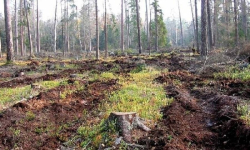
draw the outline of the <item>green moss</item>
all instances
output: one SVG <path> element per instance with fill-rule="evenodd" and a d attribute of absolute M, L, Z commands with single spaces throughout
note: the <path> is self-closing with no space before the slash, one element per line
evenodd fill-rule
<path fill-rule="evenodd" d="M 10 104 L 12 104 L 23 99 L 24 98 L 28 98 L 31 96 L 35 96 L 39 94 L 39 91 L 37 90 L 33 90 L 30 85 L 25 85 L 27 86 L 12 88 L 0 88 L 0 104 L 3 106 Z M 35 84 L 41 85 L 41 90 L 45 90 L 44 91 L 54 88 L 55 88 L 62 84 L 64 84 L 67 82 L 64 80 L 56 80 L 52 81 L 42 81 Z"/>
<path fill-rule="evenodd" d="M 240 116 L 240 118 L 246 122 L 246 124 L 250 126 L 250 114 L 249 105 L 247 104 L 241 104 L 243 105 L 238 105 L 237 108 L 237 110 Z"/>
<path fill-rule="evenodd" d="M 225 71 L 224 72 L 216 73 L 215 72 L 214 77 L 219 79 L 223 78 L 232 79 L 238 79 L 244 81 L 249 81 L 250 79 L 250 68 L 239 69 L 239 66 L 234 66 L 232 67 L 231 67 Z"/>
<path fill-rule="evenodd" d="M 165 93 L 164 89 L 162 85 L 154 82 L 153 81 L 160 73 L 159 71 L 153 70 L 152 71 L 152 67 L 150 70 L 146 70 L 138 73 L 133 73 L 129 74 L 133 77 L 132 81 L 126 81 L 128 80 L 121 81 L 120 79 L 120 83 L 122 86 L 121 90 L 116 92 L 111 95 L 109 101 L 112 103 L 107 103 L 106 105 L 107 111 L 107 115 L 111 112 L 115 111 L 122 112 L 136 112 L 143 118 L 156 121 L 161 118 L 160 108 L 172 102 L 172 99 L 167 99 Z"/>
<path fill-rule="evenodd" d="M 34 120 L 36 116 L 33 112 L 29 111 L 26 113 L 26 120 L 30 121 Z"/>

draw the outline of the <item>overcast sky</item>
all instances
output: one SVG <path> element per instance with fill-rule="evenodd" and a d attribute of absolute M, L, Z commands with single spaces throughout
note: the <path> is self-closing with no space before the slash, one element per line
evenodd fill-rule
<path fill-rule="evenodd" d="M 159 4 L 164 14 L 164 18 L 171 17 L 178 17 L 178 9 L 177 0 L 159 0 Z M 40 9 L 42 16 L 41 16 L 43 20 L 53 19 L 54 15 L 55 4 L 56 0 L 39 0 Z M 190 21 L 191 21 L 192 18 L 190 6 L 190 0 L 180 0 L 181 14 L 183 19 Z M 116 14 L 120 14 L 120 10 L 121 6 L 120 7 L 121 0 L 108 0 L 109 6 L 108 12 L 109 11 L 110 11 Z M 141 13 L 141 17 L 144 18 L 145 18 L 145 0 L 140 0 Z M 98 0 L 99 2 L 99 10 L 100 14 L 103 13 L 103 9 L 104 5 L 103 4 L 104 0 Z M 81 9 L 82 2 L 84 0 L 75 0 L 75 2 L 79 9 L 80 7 Z M 0 13 L 4 14 L 3 13 L 4 8 L 3 4 L 3 0 L 0 0 Z M 9 0 L 12 1 L 11 5 L 13 11 L 14 4 L 14 0 Z M 151 2 L 154 0 L 150 0 Z M 197 5 L 200 6 L 200 5 L 201 4 Z M 59 9 L 58 12 L 60 9 L 59 7 Z M 193 1 L 195 0 L 191 0 Z"/>

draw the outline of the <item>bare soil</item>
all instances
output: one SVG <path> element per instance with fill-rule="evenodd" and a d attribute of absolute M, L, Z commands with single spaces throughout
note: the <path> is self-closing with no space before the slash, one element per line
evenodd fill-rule
<path fill-rule="evenodd" d="M 0 80 L 0 88 L 12 88 L 25 86 L 40 81 L 48 81 L 65 78 L 70 84 L 60 86 L 45 92 L 41 92 L 38 96 L 32 98 L 27 101 L 22 101 L 1 112 L 0 115 L 0 149 L 12 149 L 16 148 L 29 149 L 62 149 L 63 144 L 76 135 L 78 127 L 86 123 L 86 120 L 91 120 L 91 125 L 95 124 L 101 113 L 98 106 L 107 99 L 108 94 L 119 89 L 119 85 L 115 79 L 104 81 L 88 81 L 88 79 L 69 79 L 71 74 L 82 73 L 89 71 L 99 73 L 110 71 L 121 75 L 127 77 L 129 72 L 137 67 L 135 61 L 144 60 L 146 65 L 155 66 L 164 69 L 168 69 L 170 72 L 161 74 L 155 81 L 166 85 L 166 96 L 174 99 L 173 103 L 162 108 L 163 117 L 148 134 L 142 133 L 138 134 L 140 140 L 133 138 L 135 144 L 143 145 L 147 149 L 179 149 L 177 150 L 196 149 L 240 149 L 244 150 L 250 149 L 250 128 L 240 119 L 237 113 L 237 106 L 242 100 L 250 97 L 250 82 L 243 82 L 238 80 L 218 79 L 205 75 L 215 71 L 211 69 L 204 70 L 203 74 L 199 74 L 189 71 L 195 61 L 187 61 L 178 55 L 167 56 L 161 55 L 156 57 L 150 58 L 146 56 L 141 58 L 127 57 L 118 59 L 113 62 L 95 61 L 77 61 L 68 63 L 75 65 L 76 69 L 62 69 L 54 71 L 52 74 L 46 74 L 42 68 L 46 67 L 47 62 L 31 62 L 24 68 L 12 67 L 8 69 L 0 68 L 6 73 L 1 73 Z M 40 72 L 41 76 L 33 76 L 13 77 L 12 74 L 21 71 L 30 72 L 28 71 Z M 67 89 L 74 91 L 63 99 L 59 95 Z M 76 89 L 75 80 L 85 87 L 81 90 L 73 90 Z M 77 140 L 73 143 L 76 148 L 80 148 L 80 140 Z M 8 77 L 8 81 L 4 80 Z"/>
<path fill-rule="evenodd" d="M 167 83 L 166 90 L 167 96 L 174 98 L 174 102 L 170 105 L 162 109 L 163 118 L 153 131 L 150 132 L 148 136 L 144 137 L 139 140 L 139 144 L 143 145 L 147 145 L 147 149 L 176 149 L 180 150 L 193 149 L 206 149 L 210 150 L 217 149 L 240 149 L 245 150 L 250 148 L 250 129 L 243 120 L 239 119 L 239 116 L 237 112 L 237 105 L 241 102 L 241 98 L 245 98 L 249 97 L 249 83 L 240 81 L 220 80 L 213 80 L 207 85 L 206 78 L 191 74 L 185 71 L 177 71 L 164 74 L 155 80 L 161 83 Z M 177 84 L 173 82 L 175 80 L 180 80 L 182 84 Z"/>

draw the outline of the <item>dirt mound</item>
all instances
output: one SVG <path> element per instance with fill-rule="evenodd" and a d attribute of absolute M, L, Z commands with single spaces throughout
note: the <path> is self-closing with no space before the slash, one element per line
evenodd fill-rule
<path fill-rule="evenodd" d="M 157 78 L 155 80 L 161 83 L 172 83 L 174 79 L 182 81 L 198 81 L 202 80 L 198 77 L 189 73 L 190 72 L 184 71 L 176 71 L 174 72 L 170 72 L 163 74 Z"/>
<path fill-rule="evenodd" d="M 222 72 L 225 68 L 214 65 L 212 66 L 205 66 L 202 68 L 203 69 L 198 71 L 199 75 L 203 78 L 213 78 L 214 77 L 214 73 Z"/>
<path fill-rule="evenodd" d="M 173 72 L 179 70 L 183 70 L 188 69 L 188 66 L 190 66 L 189 62 L 185 61 L 180 57 L 176 55 L 167 56 L 163 55 L 160 55 L 154 58 L 145 59 L 147 65 L 155 65 L 162 68 L 166 68 L 169 69 L 170 72 Z"/>
<path fill-rule="evenodd" d="M 34 66 L 38 67 L 40 65 L 39 61 L 33 60 L 31 62 L 26 65 L 30 66 Z"/>
<path fill-rule="evenodd" d="M 220 91 L 224 94 L 231 96 L 239 96 L 245 98 L 250 98 L 250 82 L 248 81 L 235 80 L 227 79 L 220 79 L 220 80 L 215 82 L 214 88 L 219 90 Z"/>
<path fill-rule="evenodd" d="M 166 89 L 167 96 L 174 98 L 174 103 L 162 109 L 163 118 L 154 130 L 151 131 L 148 136 L 141 138 L 138 143 L 142 145 L 147 145 L 147 149 L 178 149 L 182 150 L 191 149 L 241 149 L 245 150 L 250 148 L 250 129 L 238 116 L 237 110 L 238 100 L 234 97 L 224 95 L 220 95 L 217 91 L 211 92 L 208 87 L 204 88 L 205 84 L 201 85 L 201 89 L 197 88 L 197 83 L 204 81 L 194 76 L 190 76 L 183 72 L 172 72 L 161 76 L 156 79 L 162 83 L 168 83 Z M 238 82 L 229 82 L 225 87 L 238 88 L 245 84 Z M 173 83 L 175 78 L 183 82 L 183 86 L 176 87 Z M 192 81 L 197 82 L 194 86 Z"/>
<path fill-rule="evenodd" d="M 198 103 L 196 99 L 189 95 L 188 91 L 176 89 L 175 87 L 170 86 L 166 88 L 168 95 L 176 99 L 171 105 L 164 108 L 162 112 L 163 114 L 162 127 L 163 125 L 164 129 L 159 129 L 153 130 L 148 137 L 141 138 L 139 142 L 141 144 L 146 144 L 150 148 L 154 147 L 156 149 L 178 149 L 182 150 L 191 149 L 212 149 L 218 138 L 216 134 L 208 129 L 205 123 L 205 117 L 208 115 L 203 114 Z"/>
<path fill-rule="evenodd" d="M 3 88 L 14 88 L 19 86 L 28 85 L 34 82 L 34 79 L 29 77 L 25 77 L 27 78 L 21 78 L 15 79 L 8 81 L 0 83 L 0 87 Z"/>
<path fill-rule="evenodd" d="M 1 72 L 0 75 L 1 78 L 8 78 L 12 77 L 12 74 L 7 72 Z"/>
<path fill-rule="evenodd" d="M 61 92 L 68 89 L 72 89 L 76 88 L 72 84 L 67 87 L 60 86 L 45 93 L 42 93 L 38 96 L 30 100 L 21 102 L 1 113 L 0 122 L 0 149 L 12 149 L 15 147 L 21 147 L 24 149 L 57 149 L 65 142 L 77 134 L 78 127 L 82 125 L 86 119 L 90 120 L 97 117 L 93 115 L 96 111 L 95 109 L 102 100 L 106 98 L 109 93 L 117 89 L 117 80 L 112 80 L 108 81 L 97 81 L 90 83 L 83 89 L 67 95 L 65 99 L 58 98 Z M 75 143 L 75 146 L 80 146 L 80 143 Z M 89 112 L 83 115 L 83 111 Z"/>

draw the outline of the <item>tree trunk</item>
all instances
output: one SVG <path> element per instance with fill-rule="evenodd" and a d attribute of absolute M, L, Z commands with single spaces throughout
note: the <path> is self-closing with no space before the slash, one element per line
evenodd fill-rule
<path fill-rule="evenodd" d="M 206 21 L 207 15 L 207 0 L 201 0 L 201 56 L 206 56 L 207 54 L 207 38 L 206 40 L 207 33 L 206 35 L 207 31 L 206 29 L 207 23 L 207 19 Z"/>
<path fill-rule="evenodd" d="M 0 38 L 0 58 L 2 58 L 2 52 L 1 45 L 2 47 L 1 42 L 1 36 Z"/>
<path fill-rule="evenodd" d="M 21 56 L 24 56 L 24 45 L 23 38 L 24 40 L 23 35 L 23 29 L 24 31 L 23 27 L 24 29 L 23 24 L 23 0 L 20 0 L 20 23 L 21 21 L 20 28 L 20 42 Z"/>
<path fill-rule="evenodd" d="M 138 40 L 139 54 L 143 53 L 142 52 L 141 45 L 140 29 L 140 16 L 139 9 L 138 0 L 136 0 L 136 4 L 137 18 L 137 24 L 138 36 Z"/>
<path fill-rule="evenodd" d="M 181 42 L 182 48 L 184 46 L 184 42 L 183 39 L 184 41 L 183 33 L 182 20 L 181 16 L 180 7 L 179 0 L 177 1 L 178 3 L 179 17 L 180 22 L 181 34 Z"/>
<path fill-rule="evenodd" d="M 199 29 L 198 24 L 198 11 L 197 4 L 197 0 L 195 0 L 195 13 L 196 27 L 196 42 L 197 52 L 199 53 L 200 52 L 199 47 L 199 38 L 198 27 Z"/>
<path fill-rule="evenodd" d="M 247 33 L 248 35 L 247 31 L 248 33 L 247 28 L 247 11 L 246 4 L 246 0 L 241 0 L 242 12 L 242 25 L 243 31 L 245 35 L 245 39 L 244 39 L 246 42 L 247 38 Z"/>
<path fill-rule="evenodd" d="M 213 30 L 214 34 L 213 32 L 214 39 L 213 37 L 214 42 L 213 40 L 213 46 L 216 47 L 217 47 L 218 35 L 218 9 L 219 5 L 218 7 L 218 1 L 216 0 L 214 0 L 214 29 Z"/>
<path fill-rule="evenodd" d="M 15 51 L 17 56 L 19 52 L 18 51 L 18 12 L 17 8 L 18 10 L 17 5 L 17 0 L 15 0 Z"/>
<path fill-rule="evenodd" d="M 207 0 L 207 17 L 208 21 L 207 19 L 208 27 L 208 36 L 209 40 L 208 38 L 209 45 L 208 43 L 209 47 L 209 52 L 211 50 L 212 44 L 212 32 L 211 21 L 210 6 L 210 0 Z"/>
<path fill-rule="evenodd" d="M 177 20 L 175 20 L 175 36 L 176 34 L 175 41 L 177 47 L 178 45 L 178 31 Z"/>
<path fill-rule="evenodd" d="M 62 37 L 62 47 L 63 55 L 65 58 L 65 49 L 64 44 L 65 46 L 64 35 L 64 21 L 65 23 L 64 19 L 65 19 L 63 11 L 63 1 L 61 1 L 61 21 L 62 19 L 61 23 L 62 27 L 61 25 L 62 31 L 61 33 Z"/>
<path fill-rule="evenodd" d="M 99 30 L 98 15 L 98 0 L 95 0 L 96 14 L 96 59 L 99 60 Z"/>
<path fill-rule="evenodd" d="M 76 14 L 77 22 L 78 36 L 80 47 L 80 52 L 84 51 L 83 50 L 83 47 L 82 49 L 83 46 L 82 47 L 81 34 L 81 30 L 80 25 L 79 27 L 80 22 L 78 22 L 78 14 L 77 5 L 76 7 Z"/>
<path fill-rule="evenodd" d="M 24 0 L 24 4 L 26 17 L 28 32 L 28 36 L 29 44 L 29 48 L 30 58 L 33 57 L 33 49 L 31 35 L 30 29 L 30 25 L 28 13 L 28 9 L 27 0 Z"/>
<path fill-rule="evenodd" d="M 105 28 L 104 26 L 105 32 L 105 57 L 107 60 L 108 56 L 108 45 L 106 44 L 108 44 L 107 40 L 108 42 L 107 35 L 107 0 L 105 0 Z"/>
<path fill-rule="evenodd" d="M 36 25 L 35 20 L 35 16 L 36 18 L 35 14 L 36 10 L 35 12 L 35 1 L 33 1 L 33 29 L 34 37 L 35 41 L 34 39 L 34 44 L 33 45 L 35 46 L 33 46 L 35 49 L 35 53 L 37 53 L 36 39 L 37 37 L 36 32 L 36 28 L 35 30 L 36 26 L 35 23 Z"/>
<path fill-rule="evenodd" d="M 146 24 L 147 38 L 147 49 L 149 49 L 149 27 L 148 14 L 148 0 L 145 0 L 146 12 Z"/>
<path fill-rule="evenodd" d="M 148 43 L 149 55 L 151 55 L 151 8 L 149 8 L 150 10 L 149 14 L 150 12 L 149 18 L 150 16 L 149 21 L 148 25 L 149 23 L 149 31 L 148 35 L 149 39 Z M 149 5 L 150 7 L 150 0 L 149 1 Z"/>
<path fill-rule="evenodd" d="M 227 42 L 226 40 L 226 46 L 229 47 L 230 33 L 229 25 L 230 21 L 230 13 L 229 15 L 230 8 L 230 4 L 231 0 L 229 3 L 229 0 L 226 0 L 225 2 L 225 6 L 226 10 L 225 8 L 226 20 L 225 19 L 226 23 L 225 21 L 226 25 L 226 38 Z"/>
<path fill-rule="evenodd" d="M 125 1 L 125 5 L 126 11 L 125 10 L 126 14 L 126 24 L 127 28 L 126 26 L 127 34 L 127 49 L 129 49 L 130 41 L 129 43 L 130 39 L 129 40 L 130 35 L 129 37 L 130 32 L 130 28 L 129 19 L 130 21 L 129 14 L 128 4 L 127 0 Z"/>
<path fill-rule="evenodd" d="M 157 53 L 158 51 L 158 33 L 159 35 L 158 30 L 158 17 L 157 12 L 158 12 L 157 8 L 158 2 L 157 4 L 157 0 L 155 0 L 154 4 L 155 18 L 155 30 L 156 34 L 155 41 L 155 49 Z"/>
<path fill-rule="evenodd" d="M 91 28 L 91 24 L 90 11 L 90 0 L 88 2 L 88 16 L 89 22 L 88 20 L 89 25 L 88 23 L 89 27 L 89 51 L 87 52 L 91 52 L 92 50 L 92 37 Z"/>
<path fill-rule="evenodd" d="M 57 49 L 56 45 L 57 41 L 57 28 L 56 30 L 57 26 L 57 3 L 58 5 L 57 1 L 58 0 L 56 0 L 55 13 L 54 26 L 54 53 L 56 53 L 56 49 Z"/>
<path fill-rule="evenodd" d="M 40 35 L 39 22 L 39 5 L 38 0 L 37 1 L 37 52 L 40 53 Z"/>
<path fill-rule="evenodd" d="M 194 17 L 193 10 L 192 0 L 190 0 L 190 4 L 192 16 L 193 26 L 193 28 L 194 32 L 193 30 L 194 36 L 194 40 L 195 42 L 196 38 L 195 30 L 196 32 L 195 27 L 195 21 Z M 198 42 L 197 40 L 196 42 Z M 193 46 L 194 48 L 194 45 Z"/>
<path fill-rule="evenodd" d="M 123 0 L 121 0 L 121 44 L 120 42 L 121 46 L 121 50 L 123 54 L 124 52 L 124 22 L 123 15 L 124 17 L 123 12 Z"/>
<path fill-rule="evenodd" d="M 67 6 L 66 0 L 64 0 L 64 19 L 65 23 L 64 34 L 64 56 L 66 56 L 67 48 L 67 19 L 68 21 L 67 16 L 67 8 L 66 4 Z"/>
<path fill-rule="evenodd" d="M 152 14 L 150 7 L 149 10 L 150 8 L 150 12 L 149 25 L 149 34 L 148 32 L 149 36 L 148 34 L 149 39 L 148 44 L 149 51 L 149 55 L 151 55 L 151 12 Z M 149 0 L 149 4 L 150 4 L 150 0 Z"/>
<path fill-rule="evenodd" d="M 69 32 L 69 4 L 67 0 L 67 10 L 66 8 L 67 12 L 67 17 L 66 26 L 67 30 L 65 31 L 67 32 L 66 36 L 67 34 L 66 39 L 67 37 L 66 42 L 67 46 L 66 44 L 67 48 L 67 52 L 70 52 L 70 40 L 69 35 L 70 37 Z"/>
<path fill-rule="evenodd" d="M 238 4 L 237 5 L 237 0 L 234 0 L 234 13 L 235 17 L 234 15 L 235 25 L 235 45 L 237 48 L 238 44 L 238 40 L 239 36 L 238 29 L 238 12 L 237 8 Z"/>
<path fill-rule="evenodd" d="M 7 62 L 10 63 L 12 62 L 14 58 L 13 55 L 13 45 L 12 32 L 11 17 L 10 7 L 9 2 L 11 1 L 7 0 L 4 0 L 4 6 L 5 22 L 5 27 L 6 37 L 7 53 Z"/>

